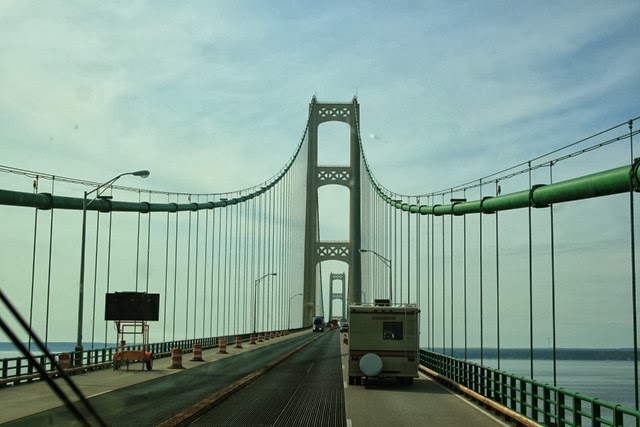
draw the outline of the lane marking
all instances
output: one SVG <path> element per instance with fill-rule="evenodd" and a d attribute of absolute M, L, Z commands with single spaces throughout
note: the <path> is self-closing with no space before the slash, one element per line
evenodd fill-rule
<path fill-rule="evenodd" d="M 86 396 L 86 398 L 90 398 L 94 397 L 111 392 L 112 391 L 114 390 L 107 390 L 105 391 L 88 396 Z"/>
<path fill-rule="evenodd" d="M 473 408 L 477 411 L 485 415 L 490 418 L 491 418 L 499 424 L 506 427 L 512 427 L 512 425 L 504 422 L 499 418 L 489 412 L 486 411 L 479 407 L 475 404 L 461 395 L 452 391 L 446 387 L 435 381 L 428 376 L 423 373 L 424 372 L 419 372 L 419 375 L 425 379 L 431 381 L 440 387 L 464 402 Z"/>

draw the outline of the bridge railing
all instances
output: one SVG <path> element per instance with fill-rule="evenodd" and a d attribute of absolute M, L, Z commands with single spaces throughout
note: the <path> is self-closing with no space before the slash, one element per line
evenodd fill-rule
<path fill-rule="evenodd" d="M 34 365 L 30 363 L 28 358 L 22 356 L 0 359 L 0 388 L 7 386 L 13 386 L 41 379 Z M 150 343 L 149 347 L 154 359 L 170 356 L 172 348 L 181 348 L 185 354 L 192 352 L 194 344 L 200 344 L 204 350 L 218 347 L 219 340 L 225 338 L 229 343 L 234 342 L 236 336 L 239 336 L 242 342 L 249 341 L 251 334 L 247 333 L 239 335 L 204 338 L 179 340 L 156 343 Z M 90 349 L 79 352 L 72 351 L 68 352 L 70 361 L 81 360 L 80 366 L 71 366 L 64 371 L 68 373 L 76 373 L 113 367 L 113 356 L 116 351 L 115 346 L 110 348 Z M 34 355 L 35 360 L 52 376 L 56 376 L 58 369 L 46 355 Z M 143 344 L 126 345 L 125 350 L 143 350 Z M 306 328 L 290 329 L 293 332 L 306 329 Z M 55 353 L 56 363 L 61 353 Z"/>
<path fill-rule="evenodd" d="M 477 398 L 488 399 L 508 411 L 521 415 L 534 422 L 549 426 L 611 426 L 638 425 L 640 421 L 640 412 L 581 394 L 575 393 L 530 379 L 514 375 L 431 351 L 420 350 L 420 364 L 442 382 L 453 388 Z"/>

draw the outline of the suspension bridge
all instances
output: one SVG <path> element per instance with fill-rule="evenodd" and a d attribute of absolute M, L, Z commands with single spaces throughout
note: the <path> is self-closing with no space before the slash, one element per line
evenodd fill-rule
<path fill-rule="evenodd" d="M 308 357 L 319 371 L 307 370 L 308 393 L 314 396 L 293 410 L 285 404 L 280 415 L 266 424 L 346 425 L 348 419 L 358 425 L 377 413 L 357 408 L 357 401 L 374 397 L 382 402 L 405 390 L 370 384 L 369 389 L 344 384 L 340 363 L 347 345 L 335 331 L 317 336 L 308 333 L 314 316 L 346 317 L 346 305 L 390 298 L 394 304 L 416 304 L 420 310 L 420 369 L 430 377 L 517 423 L 546 425 L 638 425 L 637 304 L 636 303 L 635 208 L 640 173 L 633 155 L 634 118 L 541 156 L 476 180 L 427 194 L 406 195 L 388 189 L 373 174 L 360 133 L 360 109 L 356 97 L 350 103 L 320 103 L 314 96 L 302 137 L 283 167 L 272 178 L 253 187 L 226 193 L 175 193 L 120 185 L 153 174 L 153 171 L 124 172 L 104 184 L 1 165 L 0 208 L 5 229 L 20 237 L 4 241 L 15 248 L 3 266 L 18 273 L 5 275 L 1 284 L 3 341 L 13 341 L 24 354 L 2 360 L 2 395 L 46 384 L 42 379 L 66 374 L 42 352 L 61 341 L 74 344 L 68 373 L 115 374 L 98 368 L 112 367 L 116 333 L 112 321 L 105 321 L 105 293 L 147 292 L 161 295 L 157 322 L 149 322 L 149 346 L 156 359 L 154 370 L 174 381 L 160 390 L 135 389 L 154 398 L 150 405 L 137 407 L 135 419 L 144 425 L 167 423 L 185 408 L 162 403 L 174 393 L 187 393 L 176 379 L 201 367 L 170 374 L 158 368 L 158 357 L 168 358 L 175 347 L 188 351 L 200 344 L 206 351 L 219 351 L 222 341 L 251 347 L 256 336 L 278 349 L 269 360 L 264 342 L 225 360 L 241 360 L 247 367 L 223 380 L 231 384 L 280 357 Z M 593 337 L 588 347 L 602 349 L 602 338 L 612 333 L 629 337 L 624 356 L 632 359 L 633 389 L 627 406 L 566 389 L 558 366 L 561 350 Z M 342 165 L 319 165 L 318 148 L 322 143 L 317 130 L 326 122 L 340 122 L 348 127 L 348 163 Z M 69 402 L 62 413 L 89 424 L 96 420 L 108 424 L 131 420 L 132 413 L 101 396 L 87 400 L 87 408 Z M 344 218 L 323 218 L 319 195 L 328 185 L 346 189 Z M 439 424 L 463 410 L 429 407 L 429 413 L 420 413 L 421 400 L 411 400 L 411 406 L 393 420 L 414 424 L 416 417 L 438 417 Z M 526 355 L 528 375 L 525 378 L 502 370 L 507 354 L 514 347 Z M 349 225 L 342 241 L 322 239 L 322 221 L 340 220 Z M 541 349 L 552 361 L 550 381 L 538 381 Z M 427 382 L 416 382 L 418 393 L 411 398 L 438 401 Z M 614 299 L 615 313 L 598 310 L 598 300 Z M 330 407 L 335 419 L 319 419 L 309 415 Z M 583 174 L 573 167 L 576 158 L 590 158 Z M 9 422 L 28 422 L 38 414 L 19 413 Z M 607 160 L 592 160 L 597 153 L 615 153 L 611 168 Z M 327 352 L 325 365 L 313 361 L 312 355 Z M 205 384 L 201 396 L 223 389 L 226 383 L 213 390 Z M 332 398 L 319 405 L 318 391 Z M 211 411 L 211 418 L 237 409 Z M 137 338 L 126 344 L 132 349 L 142 345 Z M 334 279 L 342 280 L 342 291 L 335 292 Z M 184 388 L 199 388 L 192 376 Z M 239 398 L 240 408 L 254 397 Z"/>

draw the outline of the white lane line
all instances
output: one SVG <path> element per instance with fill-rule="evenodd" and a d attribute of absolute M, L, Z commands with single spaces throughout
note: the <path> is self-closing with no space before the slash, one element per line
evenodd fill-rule
<path fill-rule="evenodd" d="M 445 390 L 476 410 L 477 411 L 485 415 L 490 418 L 491 418 L 499 424 L 506 427 L 511 427 L 511 425 L 504 422 L 499 418 L 488 412 L 482 409 L 475 404 L 459 394 L 454 392 L 436 381 L 434 381 L 423 373 L 419 371 L 419 375 L 426 379 L 432 381 L 444 390 Z"/>
<path fill-rule="evenodd" d="M 98 393 L 88 396 L 86 397 L 89 398 L 95 397 L 97 396 L 111 392 L 113 390 L 108 390 Z"/>

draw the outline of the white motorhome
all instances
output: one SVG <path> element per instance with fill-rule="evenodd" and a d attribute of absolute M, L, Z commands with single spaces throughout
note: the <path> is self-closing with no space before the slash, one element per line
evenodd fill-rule
<path fill-rule="evenodd" d="M 403 384 L 408 385 L 413 384 L 413 378 L 418 378 L 419 348 L 419 310 L 415 304 L 409 304 L 391 305 L 389 300 L 374 300 L 373 304 L 350 305 L 349 310 L 349 385 L 362 385 L 362 378 L 395 378 Z"/>

